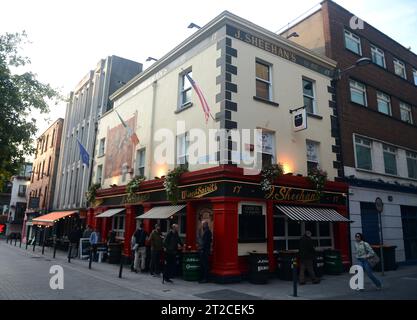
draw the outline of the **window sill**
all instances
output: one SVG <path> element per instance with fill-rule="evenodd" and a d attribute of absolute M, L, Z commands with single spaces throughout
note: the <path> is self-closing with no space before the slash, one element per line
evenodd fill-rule
<path fill-rule="evenodd" d="M 194 103 L 191 102 L 187 103 L 181 106 L 181 108 L 177 108 L 174 113 L 177 114 L 183 111 L 192 107 L 194 105 L 192 104 Z"/>
<path fill-rule="evenodd" d="M 262 102 L 266 104 L 273 105 L 271 106 L 279 107 L 279 104 L 275 102 L 262 98 L 255 96 L 253 96 L 253 99 L 257 101 Z"/>
<path fill-rule="evenodd" d="M 98 155 L 97 158 L 101 158 L 105 156 L 105 154 L 100 154 L 102 155 Z"/>
<path fill-rule="evenodd" d="M 307 113 L 307 116 L 313 118 L 315 118 L 321 120 L 323 119 L 323 117 L 319 115 L 310 113 Z"/>
<path fill-rule="evenodd" d="M 357 171 L 362 172 L 378 175 L 379 175 L 392 178 L 399 179 L 409 180 L 415 182 L 417 181 L 417 179 L 407 177 L 396 175 L 389 174 L 380 172 L 378 172 L 370 170 L 358 168 L 355 168 Z M 401 186 L 401 183 L 400 184 Z"/>
<path fill-rule="evenodd" d="M 360 54 L 350 49 L 345 46 L 345 50 L 346 50 L 351 53 L 357 56 L 362 58 L 363 56 L 363 54 Z"/>

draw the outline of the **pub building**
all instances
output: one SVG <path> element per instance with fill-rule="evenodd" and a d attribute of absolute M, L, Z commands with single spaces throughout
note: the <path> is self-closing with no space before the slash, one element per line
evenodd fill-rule
<path fill-rule="evenodd" d="M 238 281 L 247 274 L 249 252 L 267 253 L 271 272 L 276 268 L 276 252 L 298 249 L 298 243 L 305 230 L 311 230 L 318 249 L 333 248 L 341 252 L 343 263 L 348 267 L 350 254 L 348 234 L 347 184 L 334 181 L 341 163 L 336 155 L 335 126 L 337 122 L 331 84 L 331 78 L 336 65 L 333 60 L 317 54 L 250 22 L 225 11 L 110 96 L 113 108 L 102 115 L 98 122 L 96 149 L 94 153 L 92 184 L 100 186 L 88 210 L 87 224 L 97 228 L 105 240 L 110 230 L 116 232 L 116 240 L 123 244 L 123 255 L 130 256 L 130 240 L 139 220 L 144 222 L 145 230 L 150 232 L 156 221 L 161 222 L 164 233 L 173 222 L 177 223 L 187 250 L 197 250 L 198 234 L 202 220 L 208 220 L 213 236 L 210 273 L 217 282 Z M 261 188 L 261 175 L 247 172 L 252 167 L 243 160 L 255 155 L 264 165 L 282 163 L 284 174 L 276 178 L 268 192 Z M 164 182 L 172 170 L 181 166 L 189 169 L 178 179 L 179 195 L 177 201 L 168 200 Z M 196 128 L 205 135 L 210 147 L 194 162 L 191 148 Z M 321 194 L 307 178 L 308 172 L 316 167 L 326 171 L 328 179 Z M 227 135 L 211 135 L 213 130 L 243 136 L 248 128 L 251 133 L 248 143 L 242 138 L 241 143 Z M 196 86 L 202 91 L 212 114 L 206 120 Z M 133 197 L 126 187 L 137 176 L 148 177 L 136 187 Z M 173 133 L 165 141 L 165 147 L 174 149 L 165 153 L 166 157 L 158 158 L 163 138 L 161 133 Z M 134 132 L 140 142 L 129 139 L 128 131 Z"/>

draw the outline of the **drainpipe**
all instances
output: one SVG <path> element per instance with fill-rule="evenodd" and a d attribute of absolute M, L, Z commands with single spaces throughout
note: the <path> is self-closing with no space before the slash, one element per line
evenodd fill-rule
<path fill-rule="evenodd" d="M 156 79 L 152 84 L 153 91 L 152 102 L 151 118 L 150 133 L 149 149 L 148 153 L 148 157 L 149 179 L 152 179 L 153 161 L 153 149 L 154 129 L 155 115 L 156 101 L 157 83 Z"/>

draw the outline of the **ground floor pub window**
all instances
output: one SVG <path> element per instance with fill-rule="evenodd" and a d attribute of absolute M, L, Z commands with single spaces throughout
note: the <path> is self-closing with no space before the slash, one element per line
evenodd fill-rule
<path fill-rule="evenodd" d="M 124 239 L 125 223 L 125 215 L 117 215 L 113 217 L 113 223 L 112 228 L 115 233 L 116 239 Z"/>
<path fill-rule="evenodd" d="M 262 243 L 266 242 L 266 221 L 265 206 L 261 204 L 250 204 L 242 203 L 239 207 L 238 223 L 239 223 L 238 239 L 240 243 Z"/>
<path fill-rule="evenodd" d="M 301 238 L 307 230 L 311 231 L 313 240 L 315 244 L 316 248 L 324 249 L 327 248 L 333 248 L 334 244 L 333 230 L 333 226 L 331 222 L 311 222 L 295 221 L 290 219 L 284 215 L 276 214 L 274 217 L 274 251 L 293 250 L 299 249 L 299 243 Z"/>

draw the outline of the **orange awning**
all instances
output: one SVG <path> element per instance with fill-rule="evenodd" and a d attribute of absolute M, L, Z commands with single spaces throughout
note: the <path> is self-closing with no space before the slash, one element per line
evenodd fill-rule
<path fill-rule="evenodd" d="M 33 226 L 34 225 L 53 226 L 56 221 L 62 218 L 64 218 L 72 215 L 78 211 L 58 211 L 56 212 L 52 212 L 42 216 L 33 219 L 32 222 Z"/>

